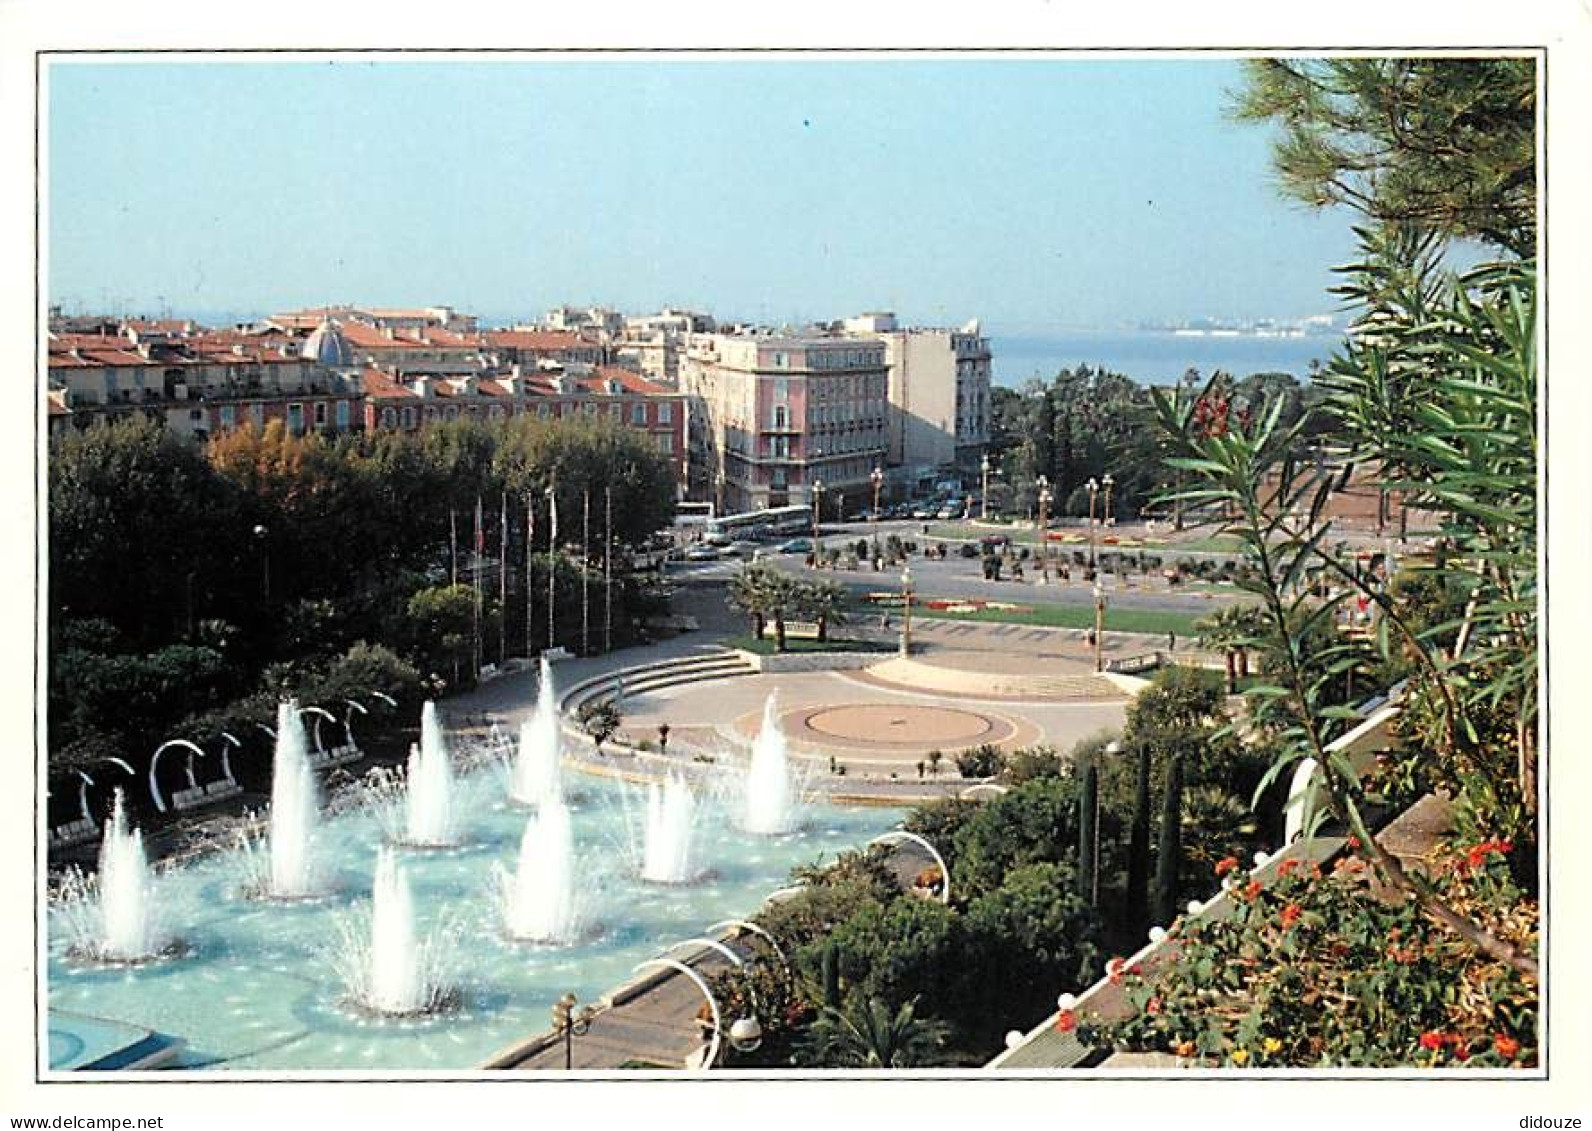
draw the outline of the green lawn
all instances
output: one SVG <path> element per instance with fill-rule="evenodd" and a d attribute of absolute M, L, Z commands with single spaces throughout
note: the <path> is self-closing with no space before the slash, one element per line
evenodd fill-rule
<path fill-rule="evenodd" d="M 810 638 L 787 635 L 786 653 L 857 652 L 891 652 L 895 646 L 870 641 L 836 638 L 821 642 Z M 738 636 L 725 641 L 725 646 L 759 655 L 770 655 L 776 652 L 773 631 L 771 627 L 761 642 L 749 635 Z"/>
<path fill-rule="evenodd" d="M 1092 605 L 1030 604 L 1031 612 L 1023 613 L 1006 610 L 984 610 L 962 613 L 933 610 L 914 605 L 914 615 L 933 618 L 1083 629 L 1093 628 L 1095 615 Z M 1109 631 L 1162 634 L 1173 632 L 1191 640 L 1195 633 L 1194 624 L 1204 616 L 1168 611 L 1112 607 L 1108 604 L 1104 618 L 1105 629 Z M 892 611 L 892 621 L 899 620 L 899 610 Z"/>

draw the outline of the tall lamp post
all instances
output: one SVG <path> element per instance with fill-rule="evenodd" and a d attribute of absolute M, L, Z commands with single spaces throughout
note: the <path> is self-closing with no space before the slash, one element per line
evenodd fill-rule
<path fill-rule="evenodd" d="M 269 557 L 268 530 L 264 525 L 256 525 L 253 529 L 254 536 L 259 540 L 261 548 L 263 579 L 263 603 L 270 604 L 270 580 Z"/>
<path fill-rule="evenodd" d="M 872 545 L 873 555 L 876 560 L 879 556 L 879 544 L 877 533 L 880 514 L 880 497 L 884 475 L 881 468 L 877 464 L 870 475 L 873 491 L 872 532 Z"/>
<path fill-rule="evenodd" d="M 1052 498 L 1048 477 L 1042 474 L 1036 480 L 1039 489 L 1038 496 L 1038 531 L 1041 572 L 1040 584 L 1048 584 L 1050 580 L 1048 529 L 1048 507 Z"/>
<path fill-rule="evenodd" d="M 1089 569 L 1092 576 L 1096 568 L 1096 499 L 1100 484 L 1092 477 L 1086 482 L 1089 498 L 1088 527 L 1089 531 Z"/>
<path fill-rule="evenodd" d="M 565 1070 L 571 1070 L 573 1037 L 585 1035 L 595 1014 L 594 1008 L 588 1005 L 575 1010 L 577 999 L 573 993 L 565 993 L 552 1008 L 553 1029 L 555 1034 L 562 1038 L 565 1052 Z"/>
<path fill-rule="evenodd" d="M 990 461 L 987 452 L 981 458 L 980 466 L 982 475 L 980 518 L 987 521 L 989 515 L 989 504 L 988 499 L 989 477 L 991 469 Z"/>
<path fill-rule="evenodd" d="M 1095 669 L 1097 673 L 1104 670 L 1103 661 L 1103 634 L 1104 616 L 1106 605 L 1106 592 L 1102 584 L 1097 580 L 1094 587 L 1095 607 L 1095 626 L 1094 637 Z"/>
<path fill-rule="evenodd" d="M 824 487 L 822 479 L 816 479 L 812 485 L 813 509 L 812 532 L 813 554 L 813 564 L 815 569 L 820 567 L 822 559 L 822 549 L 820 537 L 820 529 L 822 502 Z"/>
<path fill-rule="evenodd" d="M 910 566 L 905 566 L 901 576 L 903 605 L 903 624 L 900 649 L 900 655 L 904 658 L 910 656 L 911 640 L 911 614 L 913 599 L 913 580 Z"/>
<path fill-rule="evenodd" d="M 1114 482 L 1112 475 L 1108 473 L 1103 476 L 1103 484 L 1105 491 L 1105 498 L 1102 518 L 1105 526 L 1114 526 L 1114 513 L 1112 503 L 1112 493 Z"/>

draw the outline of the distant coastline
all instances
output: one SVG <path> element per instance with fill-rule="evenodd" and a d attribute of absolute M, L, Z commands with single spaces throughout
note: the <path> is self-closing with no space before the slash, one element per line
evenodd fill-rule
<path fill-rule="evenodd" d="M 1277 371 L 1291 373 L 1302 381 L 1309 377 L 1312 360 L 1324 364 L 1345 339 L 1331 334 L 1291 335 L 1231 332 L 1121 331 L 1080 331 L 1050 334 L 1005 334 L 992 329 L 988 331 L 991 343 L 993 384 L 1016 388 L 1037 375 L 1047 380 L 1061 369 L 1086 364 L 1122 373 L 1144 384 L 1172 384 L 1191 367 L 1206 376 L 1219 369 L 1240 377 L 1259 372 Z"/>

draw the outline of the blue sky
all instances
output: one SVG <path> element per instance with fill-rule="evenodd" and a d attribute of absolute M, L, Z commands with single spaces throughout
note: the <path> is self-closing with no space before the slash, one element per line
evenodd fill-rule
<path fill-rule="evenodd" d="M 1279 198 L 1267 170 L 1268 131 L 1223 117 L 1240 65 L 1214 58 L 748 59 L 693 60 L 650 56 L 608 60 L 55 63 L 49 69 L 49 295 L 71 307 L 254 313 L 313 303 L 450 304 L 495 318 L 528 318 L 561 301 L 653 310 L 664 304 L 704 307 L 721 316 L 792 322 L 885 307 L 918 322 L 945 324 L 977 316 L 1005 329 L 1108 328 L 1120 323 L 1206 316 L 1292 316 L 1333 310 L 1329 268 L 1352 254 L 1348 213 L 1311 213 Z"/>

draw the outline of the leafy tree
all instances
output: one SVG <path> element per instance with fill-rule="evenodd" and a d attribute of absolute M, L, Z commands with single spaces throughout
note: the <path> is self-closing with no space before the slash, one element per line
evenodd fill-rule
<path fill-rule="evenodd" d="M 1027 782 L 981 804 L 977 812 L 955 833 L 952 842 L 955 859 L 955 891 L 968 900 L 998 887 L 1009 872 L 1028 863 L 1073 861 L 1077 839 L 1077 802 L 1075 785 L 1071 779 L 1046 777 Z"/>
<path fill-rule="evenodd" d="M 1100 918 L 1088 900 L 1078 893 L 1073 869 L 1062 863 L 1044 862 L 1018 867 L 1006 875 L 1000 887 L 973 900 L 965 910 L 971 967 L 980 971 L 1000 970 L 1000 977 L 984 981 L 991 1000 L 984 1013 L 989 1023 L 982 1035 L 986 1040 L 998 1040 L 1012 1019 L 1043 1016 L 1051 1008 L 1057 988 L 1086 986 L 1096 978 L 1103 944 Z"/>
<path fill-rule="evenodd" d="M 407 605 L 407 636 L 426 671 L 449 670 L 454 686 L 460 682 L 461 672 L 467 670 L 473 653 L 475 621 L 475 595 L 471 586 L 461 585 L 427 587 L 412 594 Z"/>
<path fill-rule="evenodd" d="M 583 731 L 592 738 L 596 751 L 600 754 L 603 746 L 618 730 L 623 720 L 619 706 L 611 698 L 587 699 L 577 712 L 577 720 Z"/>
<path fill-rule="evenodd" d="M 1315 207 L 1345 203 L 1379 222 L 1410 223 L 1446 235 L 1481 240 L 1519 256 L 1530 255 L 1535 241 L 1535 63 L 1532 59 L 1365 57 L 1333 59 L 1257 59 L 1246 63 L 1246 81 L 1233 106 L 1239 119 L 1275 123 L 1281 130 L 1272 161 L 1284 193 Z"/>

